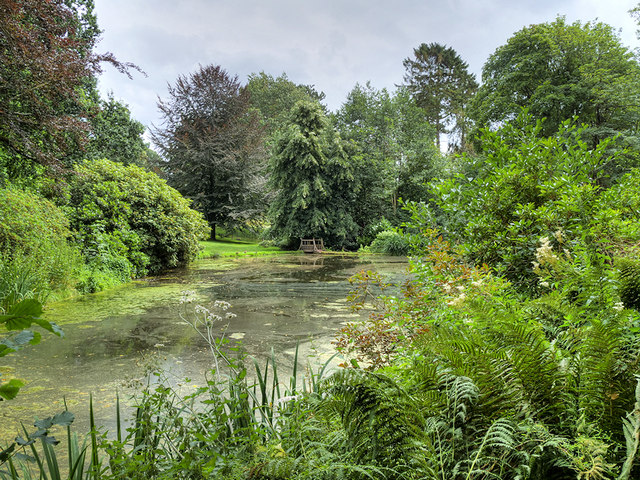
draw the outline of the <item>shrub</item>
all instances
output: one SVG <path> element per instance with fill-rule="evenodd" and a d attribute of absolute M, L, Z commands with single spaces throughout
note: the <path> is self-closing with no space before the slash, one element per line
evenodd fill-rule
<path fill-rule="evenodd" d="M 393 230 L 387 230 L 378 233 L 375 239 L 370 246 L 370 251 L 374 253 L 379 253 L 388 255 L 399 256 L 407 255 L 409 251 L 409 244 L 401 233 Z"/>
<path fill-rule="evenodd" d="M 605 140 L 594 146 L 583 142 L 584 127 L 576 128 L 568 122 L 563 123 L 556 134 L 548 138 L 541 138 L 542 121 L 536 122 L 524 111 L 518 118 L 504 125 L 497 131 L 483 130 L 481 138 L 482 155 L 474 158 L 465 157 L 465 171 L 455 177 L 433 185 L 434 194 L 444 215 L 445 233 L 457 241 L 464 242 L 468 259 L 479 265 L 486 263 L 506 275 L 509 280 L 521 287 L 535 283 L 535 275 L 531 267 L 538 240 L 551 232 L 562 231 L 568 242 L 573 243 L 584 236 L 588 240 L 592 228 L 598 224 L 599 199 L 602 195 L 606 166 L 617 162 L 620 152 L 611 153 L 611 141 Z"/>
<path fill-rule="evenodd" d="M 0 189 L 0 310 L 7 310 L 14 303 L 25 298 L 37 298 L 42 301 L 50 292 L 72 287 L 74 275 L 80 264 L 80 252 L 66 241 L 70 234 L 68 222 L 60 208 L 35 194 L 12 187 Z"/>
<path fill-rule="evenodd" d="M 71 180 L 69 188 L 69 202 L 66 208 L 72 226 L 76 231 L 88 264 L 93 272 L 113 271 L 116 276 L 140 276 L 149 272 L 154 273 L 166 268 L 181 266 L 196 258 L 199 248 L 198 240 L 208 236 L 209 228 L 201 214 L 191 209 L 188 201 L 156 175 L 134 165 L 125 166 L 105 159 L 86 162 L 76 167 L 76 176 Z"/>

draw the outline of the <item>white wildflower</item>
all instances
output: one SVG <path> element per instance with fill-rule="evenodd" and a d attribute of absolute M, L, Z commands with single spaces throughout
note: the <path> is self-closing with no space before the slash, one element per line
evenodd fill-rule
<path fill-rule="evenodd" d="M 622 302 L 616 302 L 613 307 L 613 309 L 619 312 L 623 310 L 624 308 L 624 303 Z"/>
<path fill-rule="evenodd" d="M 182 292 L 182 295 L 179 302 L 180 304 L 191 303 L 193 302 L 195 294 L 195 292 L 188 290 Z"/>
<path fill-rule="evenodd" d="M 540 247 L 537 248 L 536 253 L 536 259 L 539 265 L 549 264 L 553 266 L 558 262 L 558 257 L 553 253 L 553 249 L 551 245 L 548 237 L 542 237 L 540 240 Z M 534 269 L 535 271 L 535 264 Z"/>
<path fill-rule="evenodd" d="M 545 288 L 549 288 L 550 285 L 549 282 L 545 281 L 541 281 L 543 282 L 540 282 L 540 286 Z"/>
<path fill-rule="evenodd" d="M 218 308 L 225 311 L 231 307 L 231 304 L 227 302 L 219 300 L 216 300 L 214 303 L 214 308 Z"/>
<path fill-rule="evenodd" d="M 448 302 L 447 303 L 448 305 L 453 307 L 457 307 L 461 306 L 464 302 L 466 298 L 466 296 L 463 292 L 460 296 L 454 298 Z"/>
<path fill-rule="evenodd" d="M 465 290 L 465 287 L 461 285 L 457 286 L 456 285 L 457 290 L 461 292 Z"/>
<path fill-rule="evenodd" d="M 554 234 L 554 236 L 558 242 L 560 244 L 564 242 L 564 238 L 563 235 L 564 233 L 562 228 L 559 228 Z"/>

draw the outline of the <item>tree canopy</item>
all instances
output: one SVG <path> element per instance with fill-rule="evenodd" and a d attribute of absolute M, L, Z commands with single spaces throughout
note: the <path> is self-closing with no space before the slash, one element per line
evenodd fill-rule
<path fill-rule="evenodd" d="M 460 145 L 464 146 L 467 130 L 466 109 L 467 105 L 478 86 L 474 75 L 468 72 L 468 64 L 464 62 L 454 49 L 437 43 L 423 44 L 414 49 L 414 58 L 406 58 L 403 63 L 406 70 L 404 78 L 405 85 L 420 107 L 424 109 L 430 124 L 436 129 L 436 143 L 440 150 L 440 136 L 448 132 L 448 126 L 453 131 L 457 131 L 460 137 Z"/>
<path fill-rule="evenodd" d="M 302 100 L 315 101 L 323 101 L 324 94 L 316 91 L 313 86 L 296 84 L 289 79 L 285 73 L 275 78 L 264 72 L 249 75 L 246 87 L 250 95 L 250 105 L 259 111 L 261 119 L 266 128 L 268 135 L 287 125 L 290 111 L 297 102 Z"/>
<path fill-rule="evenodd" d="M 369 244 L 374 227 L 384 218 L 396 223 L 400 215 L 399 199 L 421 201 L 427 200 L 428 194 L 425 183 L 436 175 L 438 171 L 440 156 L 434 145 L 435 129 L 429 125 L 424 110 L 418 107 L 405 89 L 401 89 L 391 94 L 385 89 L 377 90 L 368 83 L 364 85 L 357 84 L 349 93 L 346 101 L 332 117 L 337 130 L 348 145 L 347 149 L 354 176 L 354 187 L 358 200 L 353 207 L 353 216 L 360 229 L 359 235 L 361 243 Z"/>
<path fill-rule="evenodd" d="M 159 100 L 158 107 L 163 118 L 163 125 L 152 130 L 152 139 L 166 159 L 164 166 L 169 184 L 194 201 L 194 207 L 203 213 L 211 226 L 215 239 L 215 227 L 219 225 L 231 230 L 245 226 L 260 217 L 264 208 L 261 198 L 264 184 L 263 170 L 265 159 L 262 130 L 256 112 L 250 111 L 249 95 L 236 76 L 232 76 L 219 66 L 208 65 L 187 76 L 180 76 L 174 85 L 169 85 L 169 97 L 165 100 Z"/>
<path fill-rule="evenodd" d="M 270 210 L 271 234 L 283 244 L 293 246 L 298 239 L 305 237 L 325 238 L 333 246 L 341 246 L 354 241 L 356 228 L 351 215 L 349 196 L 354 194 L 350 184 L 353 177 L 339 137 L 334 133 L 318 102 L 300 101 L 291 110 L 289 127 L 277 140 L 271 162 L 271 186 L 277 191 Z"/>
<path fill-rule="evenodd" d="M 113 98 L 110 94 L 106 100 L 102 99 L 98 101 L 99 111 L 90 118 L 91 134 L 85 150 L 82 154 L 86 159 L 99 159 L 104 158 L 124 164 L 135 164 L 139 166 L 146 166 L 150 149 L 141 137 L 145 130 L 144 125 L 131 117 L 131 113 L 126 105 Z"/>
<path fill-rule="evenodd" d="M 64 156 L 84 145 L 87 133 L 87 103 L 85 97 L 87 82 L 101 72 L 101 64 L 107 62 L 128 75 L 128 69 L 137 67 L 119 62 L 111 53 L 97 54 L 93 52 L 99 31 L 95 22 L 92 1 L 49 0 L 45 2 L 37 0 L 7 0 L 0 3 L 0 149 L 15 160 L 20 158 L 29 163 L 35 162 L 55 167 L 64 166 Z"/>
<path fill-rule="evenodd" d="M 542 127 L 542 134 L 548 136 L 556 132 L 563 121 L 573 118 L 590 126 L 586 132 L 592 139 L 591 143 L 594 147 L 599 139 L 621 132 L 634 136 L 639 116 L 637 98 L 640 93 L 640 69 L 631 51 L 622 45 L 619 36 L 613 28 L 601 22 L 576 23 L 568 24 L 562 16 L 554 21 L 526 27 L 516 33 L 490 56 L 483 68 L 483 82 L 472 104 L 472 115 L 480 127 L 497 125 L 515 118 L 524 106 L 535 119 L 547 118 Z"/>

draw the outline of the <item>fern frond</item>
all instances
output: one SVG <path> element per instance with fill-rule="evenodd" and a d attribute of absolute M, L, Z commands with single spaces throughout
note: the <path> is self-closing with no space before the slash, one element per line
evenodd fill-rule
<path fill-rule="evenodd" d="M 623 432 L 625 437 L 626 447 L 626 458 L 620 475 L 617 480 L 629 480 L 637 454 L 640 447 L 640 376 L 636 375 L 637 380 L 635 394 L 636 399 L 634 411 L 627 414 L 626 419 L 623 419 Z"/>
<path fill-rule="evenodd" d="M 415 399 L 392 380 L 384 375 L 351 369 L 346 369 L 337 372 L 324 382 L 324 397 L 315 410 L 318 415 L 325 418 L 338 418 L 346 434 L 346 449 L 353 458 L 355 464 L 370 464 L 400 472 L 428 470 L 424 454 L 425 447 L 424 420 Z"/>

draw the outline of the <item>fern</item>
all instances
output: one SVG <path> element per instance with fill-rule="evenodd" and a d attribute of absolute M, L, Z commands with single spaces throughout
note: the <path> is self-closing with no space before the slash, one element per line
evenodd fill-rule
<path fill-rule="evenodd" d="M 640 447 L 640 376 L 636 375 L 637 380 L 635 394 L 636 401 L 634 410 L 623 419 L 623 432 L 625 437 L 626 447 L 626 458 L 620 475 L 617 480 L 629 480 L 637 454 Z"/>
<path fill-rule="evenodd" d="M 397 475 L 426 475 L 430 470 L 425 460 L 426 440 L 424 433 L 424 420 L 414 398 L 392 380 L 384 375 L 351 369 L 346 369 L 337 372 L 325 381 L 325 396 L 318 404 L 316 410 L 319 415 L 328 419 L 337 418 L 346 434 L 346 449 L 356 464 L 367 464 L 385 468 Z"/>

